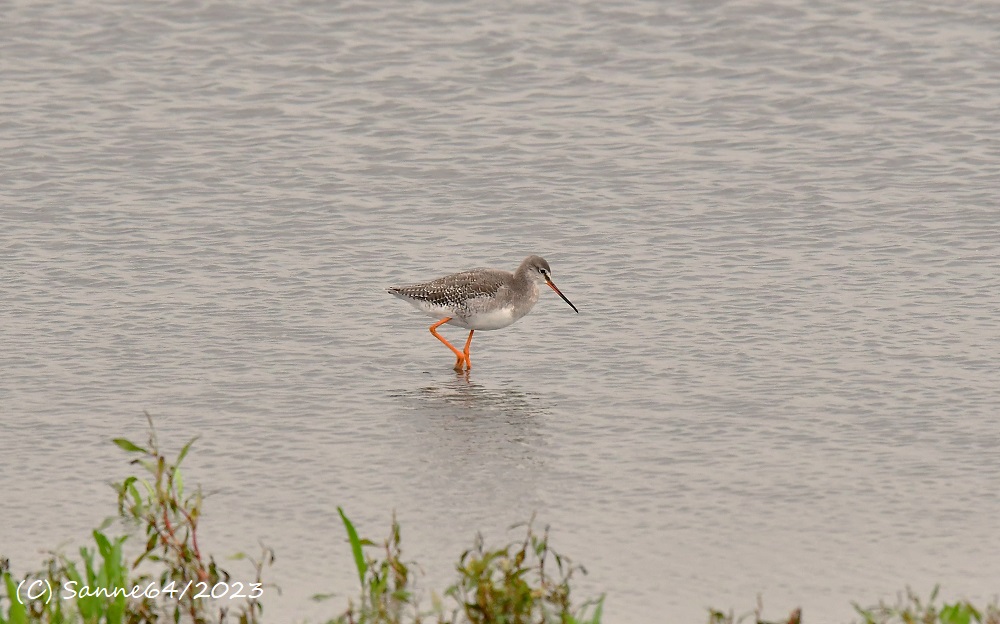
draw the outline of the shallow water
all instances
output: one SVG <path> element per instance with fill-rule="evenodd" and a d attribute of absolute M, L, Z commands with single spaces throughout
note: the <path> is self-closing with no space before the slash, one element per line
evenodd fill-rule
<path fill-rule="evenodd" d="M 799 605 L 811 622 L 847 621 L 852 599 L 867 604 L 910 585 L 924 594 L 940 582 L 945 596 L 986 600 L 1000 592 L 1000 420 L 1000 130 L 1000 19 L 992 4 L 743 2 L 494 4 L 253 2 L 184 3 L 12 3 L 0 25 L 0 479 L 6 493 L 0 548 L 20 573 L 38 564 L 41 549 L 79 543 L 115 506 L 108 482 L 128 469 L 110 437 L 144 438 L 146 409 L 173 448 L 200 434 L 187 471 L 210 490 L 203 542 L 219 553 L 253 550 L 260 539 L 279 553 L 269 577 L 284 589 L 264 600 L 275 622 L 335 614 L 356 583 L 335 508 L 341 504 L 365 535 L 381 538 L 396 510 L 407 556 L 424 564 L 427 588 L 444 586 L 453 563 L 479 530 L 494 544 L 517 536 L 505 528 L 532 515 L 553 527 L 554 546 L 588 567 L 580 595 L 607 591 L 607 622 L 702 621 L 707 606 L 750 608 L 759 592 L 775 617 Z M 546 291 L 532 314 L 504 331 L 477 333 L 469 379 L 453 374 L 451 354 L 427 333 L 428 319 L 383 289 L 480 265 L 511 269 L 528 253 L 542 254 L 580 315 Z M 331 590 L 340 598 L 315 606 L 306 597 Z"/>

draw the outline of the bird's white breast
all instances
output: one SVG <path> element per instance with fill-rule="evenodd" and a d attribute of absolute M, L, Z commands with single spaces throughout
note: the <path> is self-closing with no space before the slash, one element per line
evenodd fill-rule
<path fill-rule="evenodd" d="M 463 318 L 455 318 L 449 323 L 470 329 L 481 330 L 493 330 L 503 328 L 512 324 L 519 317 L 515 317 L 512 309 L 507 307 L 483 311 L 478 311 Z"/>

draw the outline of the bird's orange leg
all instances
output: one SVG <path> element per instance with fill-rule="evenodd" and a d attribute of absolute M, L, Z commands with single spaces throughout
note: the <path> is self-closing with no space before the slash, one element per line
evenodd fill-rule
<path fill-rule="evenodd" d="M 470 347 L 474 332 L 474 330 L 470 330 L 470 332 L 464 348 L 464 354 L 465 362 L 467 370 L 471 370 Z"/>
<path fill-rule="evenodd" d="M 436 328 L 450 321 L 452 317 L 447 317 L 430 326 L 430 331 L 434 336 L 448 347 L 457 356 L 457 361 L 454 367 L 456 371 L 461 371 L 465 360 L 465 355 L 444 338 L 444 337 L 437 333 Z"/>

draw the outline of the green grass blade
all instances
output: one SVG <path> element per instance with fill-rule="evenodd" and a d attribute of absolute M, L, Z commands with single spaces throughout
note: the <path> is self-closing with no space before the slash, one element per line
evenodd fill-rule
<path fill-rule="evenodd" d="M 134 452 L 147 453 L 149 452 L 145 449 L 136 445 L 130 441 L 126 439 L 122 438 L 115 438 L 111 441 L 115 444 L 122 449 L 128 452 Z"/>
<path fill-rule="evenodd" d="M 27 620 L 26 606 L 18 600 L 11 597 L 16 596 L 17 586 L 10 574 L 5 571 L 2 575 L 7 592 L 7 596 L 11 598 L 9 608 L 6 620 L 4 614 L 0 610 L 0 623 L 19 624 L 25 624 Z"/>
<path fill-rule="evenodd" d="M 180 452 L 176 461 L 174 465 L 179 467 L 184 458 L 185 458 L 194 442 L 198 439 L 199 436 L 195 436 L 190 440 L 185 445 Z"/>
<path fill-rule="evenodd" d="M 596 606 L 591 622 L 595 624 L 599 624 L 602 619 L 605 596 L 603 594 L 598 600 Z"/>
<path fill-rule="evenodd" d="M 355 529 L 340 506 L 336 508 L 342 520 L 348 535 L 359 576 L 360 585 L 364 588 L 365 583 L 364 579 L 367 571 L 367 566 L 362 549 L 362 543 Z"/>

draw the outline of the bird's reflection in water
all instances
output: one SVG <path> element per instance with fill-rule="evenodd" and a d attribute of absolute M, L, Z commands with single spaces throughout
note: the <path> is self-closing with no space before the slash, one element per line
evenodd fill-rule
<path fill-rule="evenodd" d="M 393 420 L 396 462 L 406 468 L 395 473 L 404 487 L 400 489 L 415 500 L 413 504 L 425 509 L 447 510 L 449 530 L 472 535 L 485 518 L 497 518 L 506 523 L 530 517 L 531 512 L 544 505 L 545 484 L 551 473 L 548 469 L 546 398 L 532 395 L 512 386 L 485 386 L 457 376 L 452 379 L 391 394 L 400 407 Z"/>
<path fill-rule="evenodd" d="M 442 453 L 453 456 L 471 455 L 504 463 L 502 457 L 513 458 L 532 464 L 539 460 L 536 451 L 545 443 L 541 425 L 547 410 L 542 397 L 532 395 L 511 387 L 487 387 L 469 380 L 463 376 L 456 376 L 453 380 L 435 385 L 395 392 L 391 395 L 404 403 L 407 410 L 414 413 L 401 419 L 400 427 L 413 430 L 414 435 L 434 441 L 425 449 L 435 454 Z"/>
<path fill-rule="evenodd" d="M 424 400 L 433 404 L 438 402 L 456 408 L 460 408 L 474 412 L 497 413 L 509 416 L 524 418 L 536 413 L 542 408 L 540 397 L 532 396 L 514 388 L 489 388 L 457 375 L 452 382 L 438 386 L 429 386 L 418 390 Z"/>

